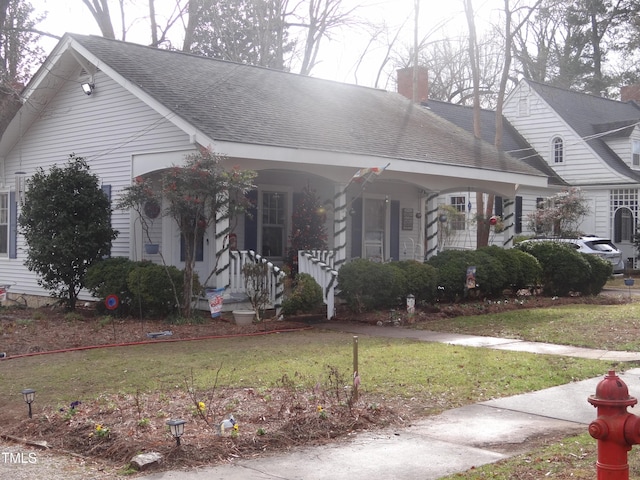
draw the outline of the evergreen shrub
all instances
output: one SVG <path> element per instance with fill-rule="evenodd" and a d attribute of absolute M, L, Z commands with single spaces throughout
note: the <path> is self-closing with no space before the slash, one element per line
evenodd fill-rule
<path fill-rule="evenodd" d="M 311 313 L 316 311 L 323 306 L 323 294 L 322 289 L 318 283 L 308 274 L 304 273 L 299 273 L 295 279 L 292 291 L 282 303 L 282 313 L 285 315 L 294 315 L 298 313 Z"/>
<path fill-rule="evenodd" d="M 339 294 L 351 310 L 359 313 L 367 311 L 397 307 L 401 301 L 401 297 L 406 290 L 402 270 L 388 263 L 378 263 L 363 259 L 355 259 L 340 268 L 338 278 Z"/>

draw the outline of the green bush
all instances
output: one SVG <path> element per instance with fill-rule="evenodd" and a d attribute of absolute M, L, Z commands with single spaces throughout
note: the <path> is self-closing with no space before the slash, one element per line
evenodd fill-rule
<path fill-rule="evenodd" d="M 379 309 L 392 308 L 398 306 L 402 295 L 406 290 L 402 273 L 400 269 L 389 264 L 376 263 L 363 259 L 356 259 L 340 267 L 338 278 L 339 294 L 345 301 L 347 305 L 352 311 L 361 312 Z"/>
<path fill-rule="evenodd" d="M 437 295 L 439 299 L 447 301 L 455 301 L 461 299 L 465 294 L 465 283 L 467 271 L 467 267 L 472 265 L 469 251 L 445 250 L 430 258 L 426 263 L 437 269 L 438 273 L 438 280 Z"/>
<path fill-rule="evenodd" d="M 497 258 L 482 250 L 479 250 L 470 252 L 470 257 L 471 265 L 476 266 L 476 294 L 485 297 L 495 297 L 503 294 L 503 292 L 508 285 L 507 278 L 502 262 Z"/>
<path fill-rule="evenodd" d="M 475 295 L 484 296 L 495 296 L 501 294 L 506 283 L 506 275 L 501 262 L 491 255 L 481 250 L 475 251 L 466 251 L 446 250 L 431 258 L 427 263 L 438 269 L 438 296 L 442 299 L 448 301 L 457 301 L 471 293 L 467 289 L 466 277 L 468 267 L 475 266 L 476 270 L 475 278 L 477 287 L 473 289 Z"/>
<path fill-rule="evenodd" d="M 104 301 L 108 295 L 114 294 L 118 296 L 119 302 L 118 314 L 122 315 L 137 314 L 148 316 L 165 316 L 177 312 L 176 297 L 171 282 L 173 282 L 179 299 L 182 300 L 183 272 L 175 267 L 166 267 L 146 261 L 132 261 L 122 256 L 102 260 L 91 266 L 87 273 L 86 288 L 96 297 L 100 299 L 97 305 L 98 310 L 102 313 L 106 312 Z M 199 292 L 201 288 L 197 276 L 194 276 L 194 292 Z M 168 273 L 172 277 L 169 281 Z"/>
<path fill-rule="evenodd" d="M 127 279 L 127 285 L 133 296 L 133 303 L 134 309 L 140 307 L 143 316 L 165 316 L 178 312 L 180 308 L 178 300 L 182 298 L 183 284 L 183 272 L 173 266 L 163 266 L 148 262 L 139 262 L 129 273 Z M 194 291 L 200 291 L 199 285 L 194 285 Z M 197 278 L 194 283 L 198 283 Z M 172 284 L 175 286 L 175 292 Z"/>
<path fill-rule="evenodd" d="M 590 265 L 592 274 L 585 290 L 583 293 L 593 295 L 598 295 L 602 290 L 606 283 L 613 273 L 613 268 L 610 262 L 596 255 L 582 254 Z"/>
<path fill-rule="evenodd" d="M 510 256 L 517 259 L 520 266 L 516 282 L 514 288 L 516 291 L 523 288 L 528 288 L 540 285 L 542 277 L 542 268 L 538 260 L 531 254 L 516 248 L 513 248 L 506 251 L 510 252 Z"/>
<path fill-rule="evenodd" d="M 578 252 L 572 247 L 559 242 L 549 241 L 520 243 L 517 247 L 537 258 L 542 268 L 542 287 L 545 295 L 567 296 L 571 292 L 579 292 L 586 293 L 589 289 L 589 285 L 592 275 L 592 270 L 589 262 L 585 259 L 585 255 Z"/>
<path fill-rule="evenodd" d="M 311 313 L 317 311 L 323 304 L 323 295 L 322 288 L 309 274 L 301 273 L 296 276 L 292 292 L 282 303 L 282 313 L 285 315 L 293 315 L 299 313 Z"/>
<path fill-rule="evenodd" d="M 404 291 L 402 296 L 406 297 L 410 294 L 414 295 L 417 304 L 422 303 L 431 303 L 435 300 L 437 288 L 438 274 L 438 270 L 431 265 L 412 260 L 406 261 L 395 262 L 391 264 L 400 270 L 404 278 Z"/>
<path fill-rule="evenodd" d="M 489 255 L 500 263 L 504 274 L 503 277 L 504 282 L 501 287 L 502 290 L 515 288 L 522 268 L 519 257 L 512 254 L 512 250 L 499 247 L 494 245 L 495 246 L 481 247 L 478 251 Z"/>
<path fill-rule="evenodd" d="M 107 310 L 104 305 L 104 301 L 108 295 L 114 294 L 118 296 L 120 305 L 119 312 L 126 315 L 130 313 L 133 296 L 127 285 L 127 279 L 130 271 L 139 264 L 124 257 L 115 257 L 98 261 L 88 269 L 85 281 L 85 286 L 93 296 L 101 300 L 97 305 L 99 311 L 103 313 Z"/>

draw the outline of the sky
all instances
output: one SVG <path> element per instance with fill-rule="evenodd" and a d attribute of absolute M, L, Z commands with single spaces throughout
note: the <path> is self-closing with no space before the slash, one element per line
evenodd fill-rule
<path fill-rule="evenodd" d="M 312 71 L 313 76 L 332 80 L 369 86 L 374 86 L 377 71 L 386 53 L 382 46 L 370 49 L 363 63 L 356 72 L 354 67 L 358 59 L 367 46 L 370 36 L 362 28 L 343 28 L 339 31 L 333 32 L 331 40 L 323 39 L 320 50 L 320 62 Z M 37 13 L 47 13 L 47 19 L 38 25 L 41 30 L 61 37 L 65 32 L 83 34 L 100 34 L 100 30 L 82 0 L 31 0 Z M 421 0 L 419 19 L 419 38 L 429 35 L 429 40 L 444 37 L 443 30 L 457 36 L 467 31 L 463 0 Z M 393 27 L 397 27 L 407 20 L 402 32 L 402 45 L 406 46 L 405 51 L 413 43 L 414 27 L 413 12 L 415 0 L 343 0 L 345 6 L 363 5 L 357 12 L 358 16 L 373 23 L 385 22 Z M 481 25 L 495 19 L 498 12 L 496 5 L 500 5 L 499 0 L 473 0 L 476 20 Z M 127 41 L 145 44 L 149 42 L 148 25 L 143 21 L 137 21 L 127 33 Z M 58 42 L 52 39 L 43 39 L 42 46 L 48 55 Z M 156 0 L 157 8 L 167 7 L 174 2 L 170 0 Z M 145 0 L 136 0 L 136 3 L 145 5 L 138 15 L 145 16 L 147 6 Z M 388 84 L 384 82 L 379 87 L 388 88 Z M 117 10 L 111 10 L 112 17 L 117 14 Z"/>

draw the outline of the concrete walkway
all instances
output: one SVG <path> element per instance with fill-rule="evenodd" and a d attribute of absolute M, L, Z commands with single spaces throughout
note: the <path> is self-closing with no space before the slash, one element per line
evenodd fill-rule
<path fill-rule="evenodd" d="M 497 461 L 528 450 L 528 441 L 547 435 L 567 435 L 586 432 L 589 423 L 596 418 L 596 409 L 587 401 L 607 372 L 600 377 L 534 392 L 480 403 L 459 408 L 425 419 L 405 428 L 355 434 L 349 438 L 326 446 L 296 449 L 289 453 L 248 460 L 242 459 L 232 464 L 187 471 L 164 472 L 142 477 L 151 480 L 368 480 L 372 479 L 431 480 Z M 382 327 L 333 322 L 314 325 L 318 327 L 361 335 L 416 339 L 420 341 L 568 356 L 614 361 L 640 360 L 640 353 L 596 350 L 497 338 L 433 332 L 393 327 Z M 640 398 L 640 367 L 619 374 L 628 387 L 631 395 Z"/>
<path fill-rule="evenodd" d="M 532 342 L 522 340 L 451 333 L 447 333 L 387 326 L 376 326 L 353 323 L 326 322 L 314 325 L 316 328 L 333 330 L 361 335 L 397 338 L 407 338 L 420 341 L 444 343 L 455 345 L 474 347 L 480 347 L 505 350 L 558 355 L 609 361 L 619 361 L 623 362 L 640 360 L 640 352 L 627 352 L 592 349 L 544 343 Z"/>

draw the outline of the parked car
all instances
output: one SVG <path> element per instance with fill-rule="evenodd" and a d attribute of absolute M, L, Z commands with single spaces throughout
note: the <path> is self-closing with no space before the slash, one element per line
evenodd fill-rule
<path fill-rule="evenodd" d="M 536 238 L 523 241 L 526 242 L 555 241 L 566 243 L 572 246 L 581 253 L 597 255 L 610 262 L 613 267 L 613 273 L 623 273 L 625 266 L 622 252 L 612 243 L 610 239 L 588 235 L 577 238 Z"/>

